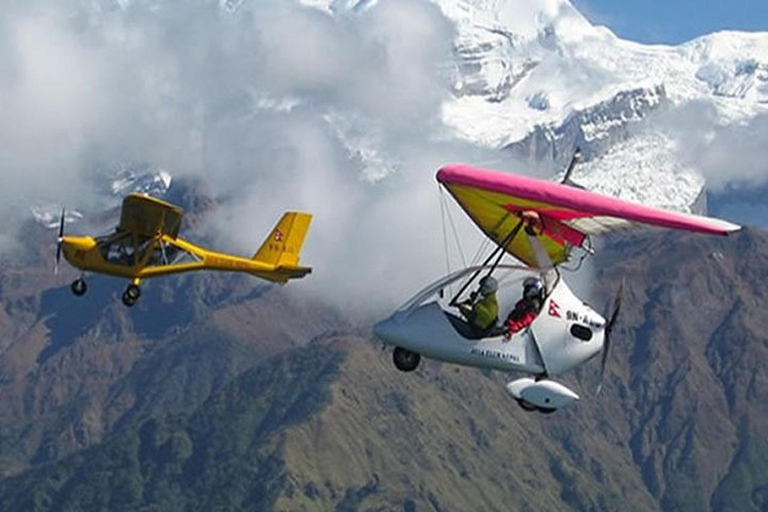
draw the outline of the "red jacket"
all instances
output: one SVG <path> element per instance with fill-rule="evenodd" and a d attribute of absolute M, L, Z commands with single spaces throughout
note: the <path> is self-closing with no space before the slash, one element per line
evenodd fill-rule
<path fill-rule="evenodd" d="M 513 311 L 509 314 L 505 323 L 505 327 L 509 333 L 516 333 L 529 326 L 538 315 L 538 309 L 529 302 L 524 299 L 517 302 Z"/>

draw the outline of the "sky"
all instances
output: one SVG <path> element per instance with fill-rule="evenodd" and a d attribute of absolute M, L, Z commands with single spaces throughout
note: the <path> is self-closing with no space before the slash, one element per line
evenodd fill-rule
<path fill-rule="evenodd" d="M 760 0 L 660 0 L 638 1 L 606 0 L 572 0 L 573 5 L 577 8 L 594 23 L 607 26 L 620 37 L 639 42 L 650 44 L 678 44 L 712 32 L 723 30 L 768 31 L 768 2 Z"/>

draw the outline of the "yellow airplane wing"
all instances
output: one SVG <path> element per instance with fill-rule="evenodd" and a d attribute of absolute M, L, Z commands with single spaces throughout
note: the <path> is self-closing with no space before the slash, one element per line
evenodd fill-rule
<path fill-rule="evenodd" d="M 135 233 L 140 236 L 152 237 L 160 233 L 166 234 L 175 239 L 178 235 L 184 210 L 176 206 L 161 200 L 148 196 L 134 193 L 129 195 L 123 200 L 120 223 L 117 230 Z"/>

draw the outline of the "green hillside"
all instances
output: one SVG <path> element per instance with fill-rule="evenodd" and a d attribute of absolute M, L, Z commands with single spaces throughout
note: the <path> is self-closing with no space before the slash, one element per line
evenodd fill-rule
<path fill-rule="evenodd" d="M 626 295 L 603 391 L 595 398 L 597 361 L 561 379 L 583 396 L 577 405 L 548 416 L 522 411 L 503 389 L 513 376 L 427 361 L 413 374 L 398 373 L 391 364 L 391 353 L 366 337 L 325 327 L 325 336 L 307 328 L 304 340 L 280 345 L 270 340 L 247 343 L 248 335 L 232 326 L 245 322 L 255 337 L 260 323 L 240 310 L 247 303 L 253 312 L 269 307 L 256 298 L 215 306 L 198 320 L 207 329 L 195 329 L 196 336 L 177 336 L 149 353 L 137 355 L 127 374 L 111 383 L 107 410 L 118 419 L 89 445 L 30 463 L 29 469 L 0 481 L 0 500 L 4 511 L 55 510 L 451 511 L 568 510 L 761 511 L 768 505 L 768 445 L 763 434 L 767 422 L 768 298 L 761 285 L 768 273 L 768 236 L 750 230 L 729 239 L 653 233 L 611 240 L 593 266 L 595 304 L 601 310 L 624 280 Z M 301 322 L 328 322 L 332 316 L 315 303 Z M 294 326 L 274 311 L 262 317 L 267 325 Z M 64 409 L 79 415 L 71 400 Z M 61 351 L 75 351 L 82 339 Z M 13 443 L 4 444 L 5 457 Z"/>

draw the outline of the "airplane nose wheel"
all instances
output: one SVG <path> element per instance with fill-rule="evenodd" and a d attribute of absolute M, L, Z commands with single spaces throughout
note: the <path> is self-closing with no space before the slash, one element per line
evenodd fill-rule
<path fill-rule="evenodd" d="M 393 354 L 393 362 L 397 369 L 404 372 L 410 372 L 415 370 L 419 366 L 421 355 L 399 347 L 395 347 Z"/>
<path fill-rule="evenodd" d="M 72 293 L 76 296 L 81 296 L 85 294 L 87 290 L 87 286 L 85 280 L 81 278 L 74 280 L 71 285 L 71 289 Z"/>
<path fill-rule="evenodd" d="M 522 399 L 516 399 L 517 402 L 522 409 L 528 412 L 538 412 L 544 414 L 553 414 L 556 410 L 555 408 L 541 407 L 537 406 L 526 401 Z"/>
<path fill-rule="evenodd" d="M 122 297 L 122 300 L 125 305 L 129 307 L 133 306 L 139 298 L 141 294 L 140 288 L 134 284 L 130 284 L 127 288 Z"/>

